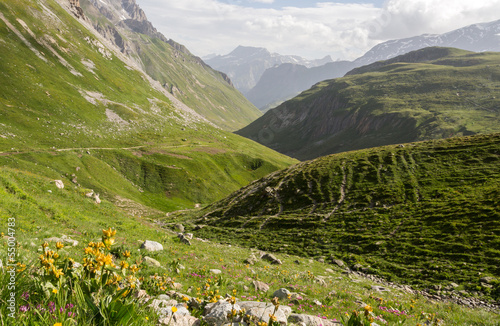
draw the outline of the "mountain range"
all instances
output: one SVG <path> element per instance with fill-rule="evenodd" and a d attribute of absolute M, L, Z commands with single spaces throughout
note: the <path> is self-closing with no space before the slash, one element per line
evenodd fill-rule
<path fill-rule="evenodd" d="M 447 33 L 434 35 L 426 34 L 409 38 L 388 41 L 377 45 L 361 57 L 353 61 L 341 61 L 329 62 L 316 67 L 307 66 L 298 62 L 289 62 L 285 67 L 271 66 L 265 71 L 252 89 L 242 91 L 251 102 L 263 111 L 276 106 L 282 102 L 289 99 L 323 80 L 341 77 L 352 69 L 379 61 L 388 59 L 416 50 L 431 46 L 452 47 L 476 52 L 493 51 L 500 51 L 500 20 L 491 22 L 474 24 Z M 247 70 L 239 70 L 232 66 L 226 66 L 221 63 L 216 68 L 227 73 L 230 68 L 232 73 L 231 78 L 244 79 L 248 78 Z M 240 62 L 241 66 L 245 66 L 246 62 Z"/>
<path fill-rule="evenodd" d="M 309 68 L 319 66 L 332 61 L 331 57 L 327 56 L 321 59 L 313 60 L 308 60 L 299 56 L 289 55 L 283 55 L 276 53 L 272 53 L 264 48 L 243 46 L 239 46 L 227 55 L 219 55 L 206 57 L 205 62 L 213 68 L 222 71 L 228 75 L 237 89 L 245 94 L 253 88 L 260 79 L 265 70 L 286 63 L 298 64 Z"/>

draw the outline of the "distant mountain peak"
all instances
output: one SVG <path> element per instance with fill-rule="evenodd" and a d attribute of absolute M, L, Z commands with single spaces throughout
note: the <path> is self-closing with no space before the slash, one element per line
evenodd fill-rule
<path fill-rule="evenodd" d="M 284 55 L 272 52 L 265 48 L 239 45 L 232 51 L 229 54 L 206 57 L 205 60 L 213 69 L 219 70 L 229 75 L 236 88 L 245 94 L 256 85 L 259 80 L 266 69 L 271 68 L 284 63 L 288 63 L 299 64 L 308 67 L 315 67 L 333 61 L 330 56 L 326 56 L 322 59 L 310 60 L 294 55 Z"/>

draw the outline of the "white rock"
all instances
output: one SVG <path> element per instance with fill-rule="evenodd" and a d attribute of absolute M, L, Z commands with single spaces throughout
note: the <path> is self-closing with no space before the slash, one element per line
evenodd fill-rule
<path fill-rule="evenodd" d="M 141 245 L 141 249 L 144 249 L 148 251 L 161 251 L 163 250 L 163 246 L 159 243 L 154 241 L 147 240 Z"/>
<path fill-rule="evenodd" d="M 206 308 L 208 312 L 203 319 L 207 323 L 212 326 L 221 326 L 231 321 L 226 316 L 231 312 L 232 308 L 238 311 L 242 308 L 238 304 L 234 304 L 234 306 L 230 303 L 224 300 L 221 300 Z"/>
<path fill-rule="evenodd" d="M 238 302 L 240 307 L 246 310 L 246 315 L 255 316 L 258 320 L 262 319 L 262 321 L 269 322 L 269 315 L 273 313 L 275 309 L 275 307 L 272 303 L 249 301 Z M 290 316 L 292 311 L 290 306 L 284 306 L 280 305 L 278 309 L 274 314 L 278 322 L 282 325 L 287 325 L 288 316 Z"/>
<path fill-rule="evenodd" d="M 150 257 L 146 256 L 144 258 L 145 265 L 146 263 L 148 266 L 152 266 L 161 267 L 161 263 L 156 260 Z"/>
<path fill-rule="evenodd" d="M 55 184 L 58 189 L 64 189 L 64 184 L 62 180 L 54 180 Z"/>

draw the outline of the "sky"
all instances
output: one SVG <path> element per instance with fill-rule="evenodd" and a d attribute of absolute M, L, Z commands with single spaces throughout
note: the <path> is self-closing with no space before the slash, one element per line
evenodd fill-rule
<path fill-rule="evenodd" d="M 202 57 L 212 54 L 227 54 L 239 45 L 261 47 L 280 54 L 297 55 L 310 59 L 321 58 L 329 54 L 334 60 L 352 60 L 361 56 L 376 44 L 389 40 L 415 36 L 423 34 L 439 34 L 472 24 L 492 21 L 500 19 L 500 0 L 350 0 L 324 1 L 298 0 L 136 0 L 154 26 L 167 37 L 186 46 L 193 54 Z"/>

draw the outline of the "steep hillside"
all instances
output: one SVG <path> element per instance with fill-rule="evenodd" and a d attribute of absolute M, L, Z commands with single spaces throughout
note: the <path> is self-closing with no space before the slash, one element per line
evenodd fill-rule
<path fill-rule="evenodd" d="M 241 93 L 234 88 L 229 78 L 223 73 L 213 70 L 199 58 L 194 56 L 183 46 L 159 33 L 148 20 L 143 10 L 132 0 L 80 0 L 84 13 L 98 32 L 136 63 L 147 73 L 178 99 L 215 124 L 227 130 L 236 130 L 246 125 L 262 115 Z M 64 2 L 70 0 L 58 0 Z"/>
<path fill-rule="evenodd" d="M 500 299 L 500 284 L 489 285 L 484 277 L 500 275 L 500 145 L 500 133 L 489 135 L 479 135 L 376 148 L 332 155 L 301 163 L 284 170 L 270 174 L 197 213 L 193 223 L 207 225 L 195 232 L 198 236 L 232 242 L 261 249 L 329 260 L 341 259 L 352 268 L 406 283 L 428 287 L 432 284 L 444 291 L 452 282 L 474 291 L 478 291 L 497 300 Z"/>
<path fill-rule="evenodd" d="M 500 113 L 500 100 L 497 95 L 500 87 L 500 53 L 474 53 L 456 49 L 426 48 L 388 61 L 357 69 L 343 78 L 321 82 L 293 99 L 282 104 L 237 133 L 257 141 L 287 155 L 301 159 L 309 159 L 333 153 L 397 143 L 499 131 Z"/>
<path fill-rule="evenodd" d="M 132 201 L 161 210 L 174 210 L 211 202 L 272 171 L 286 166 L 293 161 L 257 144 L 214 127 L 207 119 L 182 103 L 146 74 L 122 53 L 105 41 L 80 14 L 79 7 L 68 7 L 69 13 L 55 1 L 23 1 L 0 3 L 0 116 L 0 164 L 43 176 L 62 180 L 64 184 L 93 190 L 104 198 L 119 204 L 125 201 Z"/>

